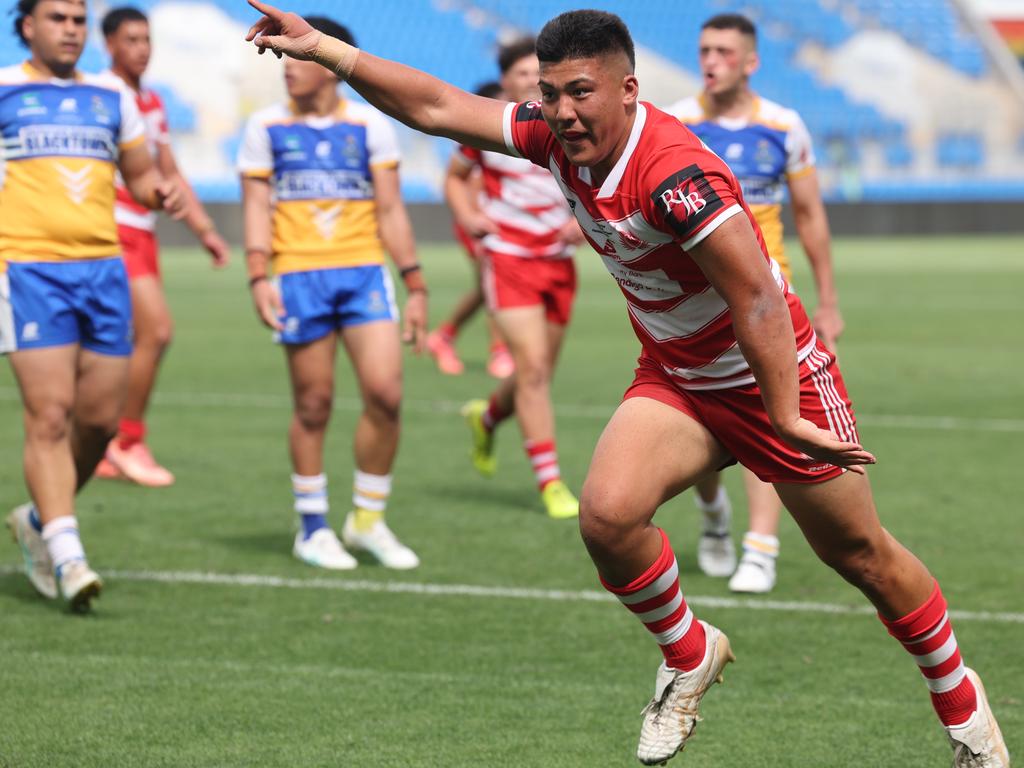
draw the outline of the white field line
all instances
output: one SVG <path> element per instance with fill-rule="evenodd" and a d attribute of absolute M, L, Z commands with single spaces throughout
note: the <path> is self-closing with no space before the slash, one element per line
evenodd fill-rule
<path fill-rule="evenodd" d="M 365 593 L 405 594 L 434 597 L 459 597 L 581 603 L 596 602 L 618 602 L 610 593 L 596 590 L 568 590 L 458 584 L 437 584 L 413 582 L 354 580 L 323 578 L 300 579 L 258 574 L 226 574 L 211 572 L 189 572 L 110 570 L 102 573 L 107 580 L 132 582 L 267 588 L 271 589 L 335 591 Z M 838 615 L 872 615 L 876 612 L 869 606 L 847 606 L 843 604 L 687 595 L 685 599 L 693 606 L 715 608 L 797 613 L 814 613 Z M 959 621 L 1024 624 L 1024 613 L 994 612 L 950 611 L 951 617 Z M 0 574 L 13 574 L 22 571 L 18 566 L 0 566 Z"/>
<path fill-rule="evenodd" d="M 858 425 L 883 428 L 948 431 L 966 431 L 1016 433 L 1024 432 L 1024 419 L 1004 418 L 974 418 L 954 416 L 880 415 L 858 414 Z M 261 409 L 286 409 L 291 407 L 292 402 L 289 396 L 272 394 L 156 392 L 155 399 L 158 404 L 175 407 Z M 582 405 L 570 403 L 555 403 L 555 409 L 559 418 L 606 421 L 612 415 L 616 404 L 604 406 Z M 407 400 L 403 401 L 403 409 L 420 414 L 455 414 L 462 408 L 463 402 L 444 400 Z M 352 397 L 335 397 L 334 404 L 335 409 L 353 412 L 361 410 L 362 401 Z M 0 401 L 18 401 L 21 396 L 15 388 L 0 388 Z"/>

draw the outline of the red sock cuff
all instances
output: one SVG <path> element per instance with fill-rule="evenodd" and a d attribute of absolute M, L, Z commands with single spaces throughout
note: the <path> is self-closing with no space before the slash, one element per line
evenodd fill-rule
<path fill-rule="evenodd" d="M 655 581 L 671 567 L 675 559 L 667 534 L 661 528 L 658 529 L 662 542 L 661 552 L 654 562 L 638 577 L 624 586 L 614 586 L 601 577 L 601 582 L 605 589 L 616 595 L 629 595 L 645 588 Z"/>
<path fill-rule="evenodd" d="M 446 337 L 450 340 L 455 338 L 458 334 L 458 330 L 455 325 L 449 322 L 440 324 L 437 329 L 438 333 Z"/>
<path fill-rule="evenodd" d="M 890 635 L 904 643 L 912 643 L 914 639 L 933 630 L 942 619 L 947 609 L 947 604 L 936 581 L 932 592 L 928 599 L 919 607 L 905 616 L 894 620 L 888 620 L 879 614 L 879 618 L 889 631 Z"/>
<path fill-rule="evenodd" d="M 122 418 L 119 423 L 118 431 L 120 443 L 125 446 L 144 441 L 146 433 L 146 427 L 144 421 Z"/>
<path fill-rule="evenodd" d="M 524 448 L 528 456 L 532 457 L 544 453 L 556 451 L 556 442 L 552 439 L 543 441 L 532 441 L 528 440 L 524 442 Z"/>

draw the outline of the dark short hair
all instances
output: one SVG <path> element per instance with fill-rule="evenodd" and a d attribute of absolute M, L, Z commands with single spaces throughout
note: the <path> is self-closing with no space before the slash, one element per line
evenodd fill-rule
<path fill-rule="evenodd" d="M 724 13 L 713 16 L 705 22 L 700 29 L 735 30 L 753 39 L 756 47 L 757 37 L 757 30 L 755 24 L 747 17 L 741 14 L 729 13 Z"/>
<path fill-rule="evenodd" d="M 503 91 L 501 84 L 496 81 L 489 81 L 479 85 L 474 92 L 476 95 L 494 99 L 499 97 Z"/>
<path fill-rule="evenodd" d="M 536 55 L 536 40 L 532 37 L 522 37 L 501 46 L 498 53 L 498 64 L 500 72 L 504 74 L 517 62 L 526 57 Z"/>
<path fill-rule="evenodd" d="M 18 0 L 11 12 L 15 16 L 14 21 L 14 31 L 24 46 L 28 47 L 28 41 L 25 37 L 22 28 L 24 20 L 27 16 L 32 14 L 35 8 L 38 4 L 39 0 Z"/>
<path fill-rule="evenodd" d="M 563 13 L 547 22 L 537 37 L 536 48 L 539 60 L 546 63 L 555 63 L 568 59 L 590 58 L 616 52 L 624 53 L 628 58 L 631 70 L 635 68 L 635 49 L 629 30 L 621 19 L 615 14 L 596 10 L 578 10 Z"/>
<path fill-rule="evenodd" d="M 309 25 L 319 31 L 350 45 L 355 46 L 356 44 L 354 36 L 347 27 L 325 16 L 309 16 L 304 18 Z"/>
<path fill-rule="evenodd" d="M 135 7 L 131 6 L 120 6 L 112 9 L 105 14 L 101 22 L 101 29 L 104 37 L 109 37 L 115 34 L 124 23 L 135 21 L 148 22 L 148 18 L 142 11 Z"/>

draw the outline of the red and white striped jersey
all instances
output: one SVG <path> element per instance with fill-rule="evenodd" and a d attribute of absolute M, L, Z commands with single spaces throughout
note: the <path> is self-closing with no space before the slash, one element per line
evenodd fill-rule
<path fill-rule="evenodd" d="M 572 216 L 558 185 L 549 172 L 520 157 L 511 157 L 506 154 L 460 146 L 455 156 L 468 165 L 480 166 L 483 182 L 482 212 L 498 225 L 499 233 L 486 235 L 481 241 L 485 249 L 499 253 L 528 258 L 557 258 L 570 257 L 575 249 L 559 239 L 559 232 Z"/>
<path fill-rule="evenodd" d="M 645 355 L 660 365 L 684 389 L 718 389 L 754 384 L 754 377 L 736 341 L 729 308 L 687 252 L 732 216 L 745 214 L 756 232 L 761 251 L 789 305 L 800 361 L 814 350 L 815 335 L 802 305 L 769 256 L 757 224 L 743 200 L 740 185 L 728 167 L 679 121 L 649 104 L 639 103 L 635 121 L 624 152 L 599 188 L 593 187 L 589 169 L 572 165 L 542 117 L 539 101 L 508 105 L 504 117 L 504 138 L 508 150 L 551 171 L 583 230 L 625 296 L 630 319 Z"/>
<path fill-rule="evenodd" d="M 159 145 L 170 145 L 170 139 L 166 113 L 162 100 L 156 92 L 146 88 L 135 91 L 111 70 L 106 70 L 100 75 L 122 89 L 126 89 L 133 94 L 145 127 L 146 144 L 155 160 Z M 126 187 L 119 172 L 116 177 L 115 221 L 121 226 L 126 226 L 147 231 L 154 231 L 156 224 L 156 213 L 135 201 Z"/>

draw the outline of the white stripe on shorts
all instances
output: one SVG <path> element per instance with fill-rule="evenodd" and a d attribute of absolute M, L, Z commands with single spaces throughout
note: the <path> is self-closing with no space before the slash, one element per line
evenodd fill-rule
<path fill-rule="evenodd" d="M 17 349 L 16 331 L 14 322 L 13 307 L 10 297 L 10 286 L 8 273 L 0 273 L 0 354 L 6 354 Z"/>

